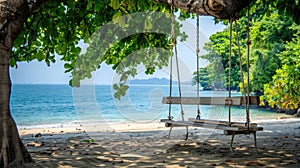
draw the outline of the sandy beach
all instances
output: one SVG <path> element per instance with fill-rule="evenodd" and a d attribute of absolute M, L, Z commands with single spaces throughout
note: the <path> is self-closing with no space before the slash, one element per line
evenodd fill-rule
<path fill-rule="evenodd" d="M 300 119 L 287 118 L 273 120 L 263 121 L 257 121 L 258 125 L 264 127 L 264 131 L 257 133 L 258 153 L 256 153 L 252 135 L 236 135 L 233 146 L 235 151 L 231 153 L 229 147 L 231 136 L 224 135 L 222 131 L 218 130 L 198 128 L 193 127 L 189 128 L 189 139 L 184 141 L 185 128 L 180 128 L 172 130 L 172 136 L 168 140 L 169 128 L 165 128 L 163 123 L 125 123 L 111 124 L 108 129 L 107 125 L 98 125 L 92 124 L 88 125 L 64 126 L 53 128 L 20 128 L 19 132 L 24 143 L 27 147 L 36 163 L 27 164 L 26 167 L 53 167 L 57 168 L 86 167 L 220 167 L 296 167 L 300 167 Z"/>

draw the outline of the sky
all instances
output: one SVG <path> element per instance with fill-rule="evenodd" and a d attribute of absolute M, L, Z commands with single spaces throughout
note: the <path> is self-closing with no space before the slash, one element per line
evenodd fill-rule
<path fill-rule="evenodd" d="M 56 57 L 56 62 L 49 67 L 47 66 L 45 62 L 41 62 L 35 61 L 18 63 L 18 68 L 10 68 L 11 79 L 14 84 L 68 84 L 71 76 L 70 73 L 64 73 L 64 62 L 60 60 L 59 56 Z M 188 19 L 182 23 L 183 25 L 182 31 L 185 31 L 188 36 L 187 41 L 178 43 L 178 51 L 180 70 L 180 74 L 185 74 L 180 77 L 182 81 L 190 81 L 192 77 L 192 73 L 196 70 L 196 55 L 195 51 L 196 41 L 196 19 Z M 213 18 L 208 16 L 200 16 L 200 48 L 201 50 L 200 55 L 206 53 L 202 48 L 205 42 L 209 42 L 208 41 L 209 36 L 217 32 L 217 31 L 221 31 L 226 27 L 221 24 L 215 24 Z M 94 77 L 90 80 L 95 84 L 101 84 L 110 85 L 114 83 L 118 78 L 118 77 L 111 68 L 110 66 L 103 64 L 100 69 L 94 72 Z M 157 78 L 169 78 L 169 69 L 170 68 L 166 67 L 161 70 L 156 71 L 153 75 L 149 76 L 144 74 L 144 67 L 138 67 L 138 75 L 133 79 L 144 79 L 156 77 Z M 206 62 L 202 60 L 200 62 L 200 66 L 205 66 Z"/>

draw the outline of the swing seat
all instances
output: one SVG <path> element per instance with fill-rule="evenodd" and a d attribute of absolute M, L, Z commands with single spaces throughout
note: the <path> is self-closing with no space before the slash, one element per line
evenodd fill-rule
<path fill-rule="evenodd" d="M 241 106 L 246 104 L 246 101 L 243 100 L 246 98 L 242 97 L 199 97 L 163 97 L 162 102 L 164 104 L 175 104 L 194 105 L 222 105 Z M 260 101 L 259 98 L 259 96 L 250 96 L 249 98 L 250 102 L 249 100 L 250 105 L 254 105 L 258 106 Z"/>
<path fill-rule="evenodd" d="M 188 121 L 196 122 L 201 123 L 212 124 L 216 124 L 229 126 L 240 127 L 246 127 L 247 125 L 247 123 L 245 122 L 233 122 L 214 120 L 203 119 L 199 119 L 189 118 Z M 255 123 L 250 123 L 250 127 L 255 127 L 258 125 Z"/>
<path fill-rule="evenodd" d="M 185 127 L 187 126 L 200 127 L 212 129 L 231 130 L 229 131 L 237 131 L 240 129 L 237 127 L 232 127 L 223 125 L 213 124 L 200 123 L 196 122 L 188 121 L 176 121 L 170 120 L 166 119 L 168 120 L 161 120 L 161 122 L 165 122 L 166 127 Z"/>
<path fill-rule="evenodd" d="M 245 134 L 247 131 L 254 132 L 259 131 L 263 131 L 263 127 L 257 127 L 257 124 L 255 123 L 251 123 L 248 130 L 246 123 L 236 122 L 229 123 L 225 121 L 210 120 L 206 120 L 200 119 L 202 120 L 198 120 L 191 118 L 187 121 L 177 121 L 166 119 L 161 119 L 161 122 L 165 122 L 165 126 L 168 127 L 185 127 L 187 126 L 200 127 L 212 129 L 217 129 L 224 130 L 224 133 L 229 131 L 231 133 L 241 133 Z M 225 135 L 229 135 L 229 132 L 228 134 Z"/>
<path fill-rule="evenodd" d="M 244 90 L 245 93 L 243 98 L 242 96 L 236 97 L 231 97 L 231 90 L 229 90 L 229 97 L 199 97 L 199 89 L 200 81 L 197 82 L 197 97 L 182 97 L 178 61 L 177 45 L 174 43 L 178 82 L 179 94 L 180 97 L 172 97 L 172 66 L 170 66 L 170 97 L 163 97 L 162 102 L 164 104 L 169 104 L 169 119 L 162 119 L 161 122 L 165 122 L 166 127 L 170 127 L 169 138 L 173 127 L 186 127 L 186 140 L 188 137 L 188 126 L 200 127 L 212 129 L 217 129 L 224 130 L 225 135 L 232 135 L 230 146 L 230 150 L 233 151 L 232 145 L 233 145 L 234 136 L 237 134 L 253 134 L 254 138 L 255 149 L 257 150 L 256 135 L 256 131 L 261 131 L 264 129 L 262 127 L 258 127 L 256 123 L 249 123 L 250 114 L 249 113 L 249 105 L 259 105 L 260 101 L 258 96 L 250 96 L 250 67 L 250 43 L 247 43 L 248 50 L 247 51 L 247 73 L 248 77 L 247 84 L 248 91 Z M 184 118 L 183 105 L 198 105 L 198 109 L 197 113 L 200 114 L 199 105 L 212 105 L 229 106 L 229 121 L 231 116 L 231 106 L 239 106 L 246 105 L 246 115 L 247 123 L 238 122 L 215 121 L 217 120 L 190 119 L 187 121 L 175 121 L 171 119 L 171 104 L 180 104 L 181 110 L 182 119 Z M 231 67 L 232 49 L 232 17 L 230 20 L 230 38 L 229 61 L 229 84 L 228 88 L 231 88 L 231 73 L 232 65 Z M 197 75 L 196 79 L 200 79 L 199 66 L 199 25 L 199 15 L 197 15 L 197 48 L 196 52 L 197 60 Z M 243 75 L 242 62 L 241 55 L 239 51 L 240 64 L 240 68 L 242 79 L 243 88 L 245 88 L 245 83 Z M 172 7 L 172 22 L 174 19 L 174 11 Z M 249 35 L 249 27 L 247 30 L 248 41 L 250 40 Z M 240 44 L 238 40 L 238 48 L 240 52 Z M 173 31 L 172 37 L 176 39 Z M 170 60 L 170 65 L 172 65 L 172 57 Z M 248 7 L 248 18 L 250 12 Z M 174 29 L 174 25 L 172 23 L 172 30 Z M 237 33 L 237 41 L 238 39 L 238 30 Z M 249 25 L 249 18 L 248 23 Z"/>
<path fill-rule="evenodd" d="M 221 125 L 229 127 L 235 127 L 239 128 L 236 130 L 232 130 L 233 131 L 238 131 L 236 132 L 242 131 L 240 132 L 251 131 L 263 131 L 263 127 L 257 127 L 257 124 L 255 123 L 250 123 L 249 128 L 249 130 L 247 124 L 248 123 L 238 122 L 231 122 L 223 121 L 213 120 L 201 119 L 199 120 L 192 118 L 187 119 L 192 122 L 202 123 L 206 124 Z M 224 131 L 232 131 L 230 130 L 232 129 L 224 129 Z"/>

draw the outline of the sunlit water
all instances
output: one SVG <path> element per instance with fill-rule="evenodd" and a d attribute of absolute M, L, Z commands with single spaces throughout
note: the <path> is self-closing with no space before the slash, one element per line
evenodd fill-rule
<path fill-rule="evenodd" d="M 65 125 L 83 122 L 122 122 L 126 121 L 139 122 L 158 122 L 162 118 L 167 118 L 169 111 L 169 105 L 162 104 L 162 96 L 169 96 L 169 86 L 161 85 L 132 85 L 127 92 L 126 96 L 122 97 L 121 100 L 114 99 L 113 95 L 115 91 L 112 87 L 107 85 L 87 86 L 83 86 L 83 89 L 74 89 L 67 85 L 15 85 L 12 87 L 11 106 L 11 110 L 14 118 L 19 126 L 33 127 L 46 126 L 57 126 L 61 124 Z M 228 107 L 222 106 L 200 106 L 201 118 L 209 119 L 228 120 Z M 270 119 L 274 119 L 285 116 L 285 115 L 269 111 L 251 108 L 251 121 Z M 246 121 L 245 109 L 242 107 L 232 107 L 232 121 Z M 185 119 L 190 118 L 195 118 L 197 114 L 197 105 L 184 105 L 183 110 Z M 226 97 L 228 93 L 223 91 L 200 91 L 200 96 L 217 96 Z M 192 86 L 182 86 L 182 96 L 196 96 L 197 90 Z M 180 105 L 171 105 L 171 112 L 174 119 L 181 119 L 181 109 Z M 174 96 L 178 96 L 178 89 L 175 85 L 172 91 Z M 233 93 L 233 95 L 241 95 L 238 93 Z"/>

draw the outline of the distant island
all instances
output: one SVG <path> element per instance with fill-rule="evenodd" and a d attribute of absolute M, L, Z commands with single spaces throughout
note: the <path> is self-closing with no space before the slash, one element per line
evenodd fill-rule
<path fill-rule="evenodd" d="M 168 85 L 170 84 L 170 80 L 165 78 L 150 78 L 148 79 L 137 79 L 131 80 L 127 83 L 130 84 L 148 85 Z M 185 85 L 192 85 L 192 82 L 183 82 L 180 84 Z M 172 81 L 173 86 L 174 85 L 176 85 L 179 83 L 176 81 Z"/>

